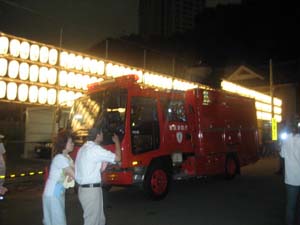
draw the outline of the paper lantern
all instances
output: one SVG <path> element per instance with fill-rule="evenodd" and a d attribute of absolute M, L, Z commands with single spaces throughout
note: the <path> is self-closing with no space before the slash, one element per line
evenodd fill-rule
<path fill-rule="evenodd" d="M 90 58 L 89 57 L 85 57 L 83 61 L 83 68 L 84 72 L 89 72 L 90 70 Z"/>
<path fill-rule="evenodd" d="M 24 84 L 20 84 L 18 88 L 18 100 L 23 102 L 27 100 L 28 96 L 28 85 Z"/>
<path fill-rule="evenodd" d="M 36 65 L 32 65 L 30 66 L 29 77 L 30 81 L 35 82 L 37 82 L 39 74 L 39 67 Z"/>
<path fill-rule="evenodd" d="M 38 93 L 38 102 L 41 104 L 45 104 L 47 101 L 47 95 L 48 91 L 47 93 L 47 88 L 43 87 L 40 87 Z"/>
<path fill-rule="evenodd" d="M 17 96 L 17 84 L 13 82 L 9 82 L 7 85 L 7 99 L 10 100 L 15 100 Z"/>
<path fill-rule="evenodd" d="M 68 53 L 66 52 L 61 52 L 60 55 L 60 66 L 67 68 L 65 67 L 67 67 L 68 59 Z"/>
<path fill-rule="evenodd" d="M 7 63 L 8 65 L 7 59 L 1 58 L 0 59 L 0 76 L 5 76 L 7 72 Z"/>
<path fill-rule="evenodd" d="M 75 66 L 76 70 L 82 70 L 83 66 L 83 57 L 81 55 L 77 55 L 75 61 Z"/>
<path fill-rule="evenodd" d="M 34 44 L 30 46 L 30 60 L 35 61 L 37 61 L 39 58 L 39 46 L 35 44 Z"/>
<path fill-rule="evenodd" d="M 39 82 L 44 83 L 46 83 L 48 79 L 48 68 L 46 67 L 40 67 L 39 72 Z"/>
<path fill-rule="evenodd" d="M 18 74 L 19 70 L 19 62 L 15 60 L 13 60 L 9 62 L 8 72 L 8 76 L 11 78 L 16 78 Z"/>
<path fill-rule="evenodd" d="M 48 61 L 49 55 L 49 51 L 48 47 L 44 46 L 43 45 L 40 49 L 39 59 L 41 63 L 46 63 Z"/>
<path fill-rule="evenodd" d="M 30 86 L 29 89 L 29 101 L 32 103 L 36 103 L 38 99 L 38 87 L 34 85 L 32 86 Z"/>
<path fill-rule="evenodd" d="M 9 45 L 9 39 L 6 37 L 2 37 L 4 36 L 0 37 L 0 54 L 7 54 Z"/>
<path fill-rule="evenodd" d="M 67 85 L 68 75 L 66 71 L 60 71 L 59 74 L 59 85 L 62 86 L 66 86 Z"/>
<path fill-rule="evenodd" d="M 97 64 L 97 74 L 99 75 L 103 75 L 104 73 L 104 66 L 105 68 L 104 63 L 103 61 L 98 61 Z"/>
<path fill-rule="evenodd" d="M 81 89 L 82 88 L 83 80 L 83 76 L 80 74 L 76 74 L 75 77 L 75 88 L 77 89 Z"/>
<path fill-rule="evenodd" d="M 49 64 L 54 65 L 57 63 L 58 53 L 59 52 L 55 49 L 50 49 L 49 54 Z"/>
<path fill-rule="evenodd" d="M 23 59 L 27 59 L 29 58 L 30 50 L 30 46 L 28 42 L 24 41 L 23 41 L 20 46 L 20 57 Z"/>
<path fill-rule="evenodd" d="M 10 42 L 9 51 L 12 56 L 17 57 L 19 56 L 20 50 L 20 41 L 16 39 L 12 39 Z"/>
<path fill-rule="evenodd" d="M 48 89 L 47 98 L 47 103 L 51 105 L 55 104 L 56 102 L 56 90 L 52 88 L 50 89 Z"/>
<path fill-rule="evenodd" d="M 50 68 L 48 72 L 48 83 L 51 84 L 55 84 L 57 79 L 57 70 L 54 68 Z"/>
<path fill-rule="evenodd" d="M 21 80 L 28 80 L 29 74 L 29 64 L 24 62 L 20 64 L 19 71 L 19 76 Z"/>
<path fill-rule="evenodd" d="M 67 87 L 68 86 L 70 88 L 74 88 L 75 84 L 75 76 L 74 72 L 72 72 L 68 73 Z"/>
<path fill-rule="evenodd" d="M 6 94 L 6 82 L 2 81 L 0 81 L 0 98 L 4 98 Z"/>

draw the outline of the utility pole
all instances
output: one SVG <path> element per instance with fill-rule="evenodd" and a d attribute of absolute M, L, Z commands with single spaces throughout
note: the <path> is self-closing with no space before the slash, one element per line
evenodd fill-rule
<path fill-rule="evenodd" d="M 270 85 L 270 89 L 271 105 L 271 120 L 274 116 L 274 111 L 273 107 L 274 109 L 273 100 L 273 93 L 274 95 L 273 90 L 273 72 L 272 59 L 270 59 L 269 62 L 269 73 Z"/>

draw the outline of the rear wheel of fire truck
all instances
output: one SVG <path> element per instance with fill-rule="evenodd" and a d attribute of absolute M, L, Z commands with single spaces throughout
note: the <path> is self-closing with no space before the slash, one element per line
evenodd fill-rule
<path fill-rule="evenodd" d="M 227 155 L 225 165 L 225 178 L 229 180 L 234 178 L 239 171 L 239 164 L 236 157 L 234 156 L 236 155 Z"/>
<path fill-rule="evenodd" d="M 160 161 L 153 162 L 150 166 L 147 172 L 144 182 L 143 186 L 144 190 L 149 197 L 153 200 L 160 200 L 164 198 L 168 194 L 170 186 L 171 178 L 170 166 L 165 166 L 168 165 L 168 161 L 167 163 L 163 160 L 158 160 Z"/>

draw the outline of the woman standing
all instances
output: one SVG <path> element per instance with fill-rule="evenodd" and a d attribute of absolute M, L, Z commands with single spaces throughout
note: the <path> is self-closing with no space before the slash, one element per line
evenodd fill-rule
<path fill-rule="evenodd" d="M 74 145 L 72 137 L 70 133 L 66 131 L 60 131 L 56 137 L 54 149 L 55 149 L 55 155 L 51 163 L 50 167 L 49 176 L 46 182 L 43 194 L 43 221 L 44 225 L 66 225 L 65 206 L 65 189 L 71 186 L 74 186 L 74 164 L 69 154 L 72 150 L 73 152 Z"/>

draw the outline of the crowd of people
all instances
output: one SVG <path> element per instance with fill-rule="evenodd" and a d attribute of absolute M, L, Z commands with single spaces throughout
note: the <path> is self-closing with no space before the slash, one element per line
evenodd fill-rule
<path fill-rule="evenodd" d="M 54 143 L 55 143 L 55 153 L 50 166 L 49 176 L 46 181 L 42 199 L 43 203 L 43 221 L 44 225 L 66 225 L 65 204 L 65 190 L 70 187 L 74 187 L 76 181 L 78 185 L 78 197 L 83 210 L 84 225 L 105 225 L 106 223 L 103 207 L 103 200 L 101 184 L 101 171 L 104 170 L 107 163 L 115 163 L 121 161 L 121 155 L 120 142 L 118 137 L 115 133 L 112 138 L 112 139 L 115 144 L 115 154 L 103 148 L 100 144 L 103 140 L 103 134 L 101 128 L 93 128 L 88 132 L 87 142 L 79 149 L 74 165 L 74 163 L 69 154 L 74 148 L 73 138 L 70 132 L 63 130 L 59 132 Z"/>

